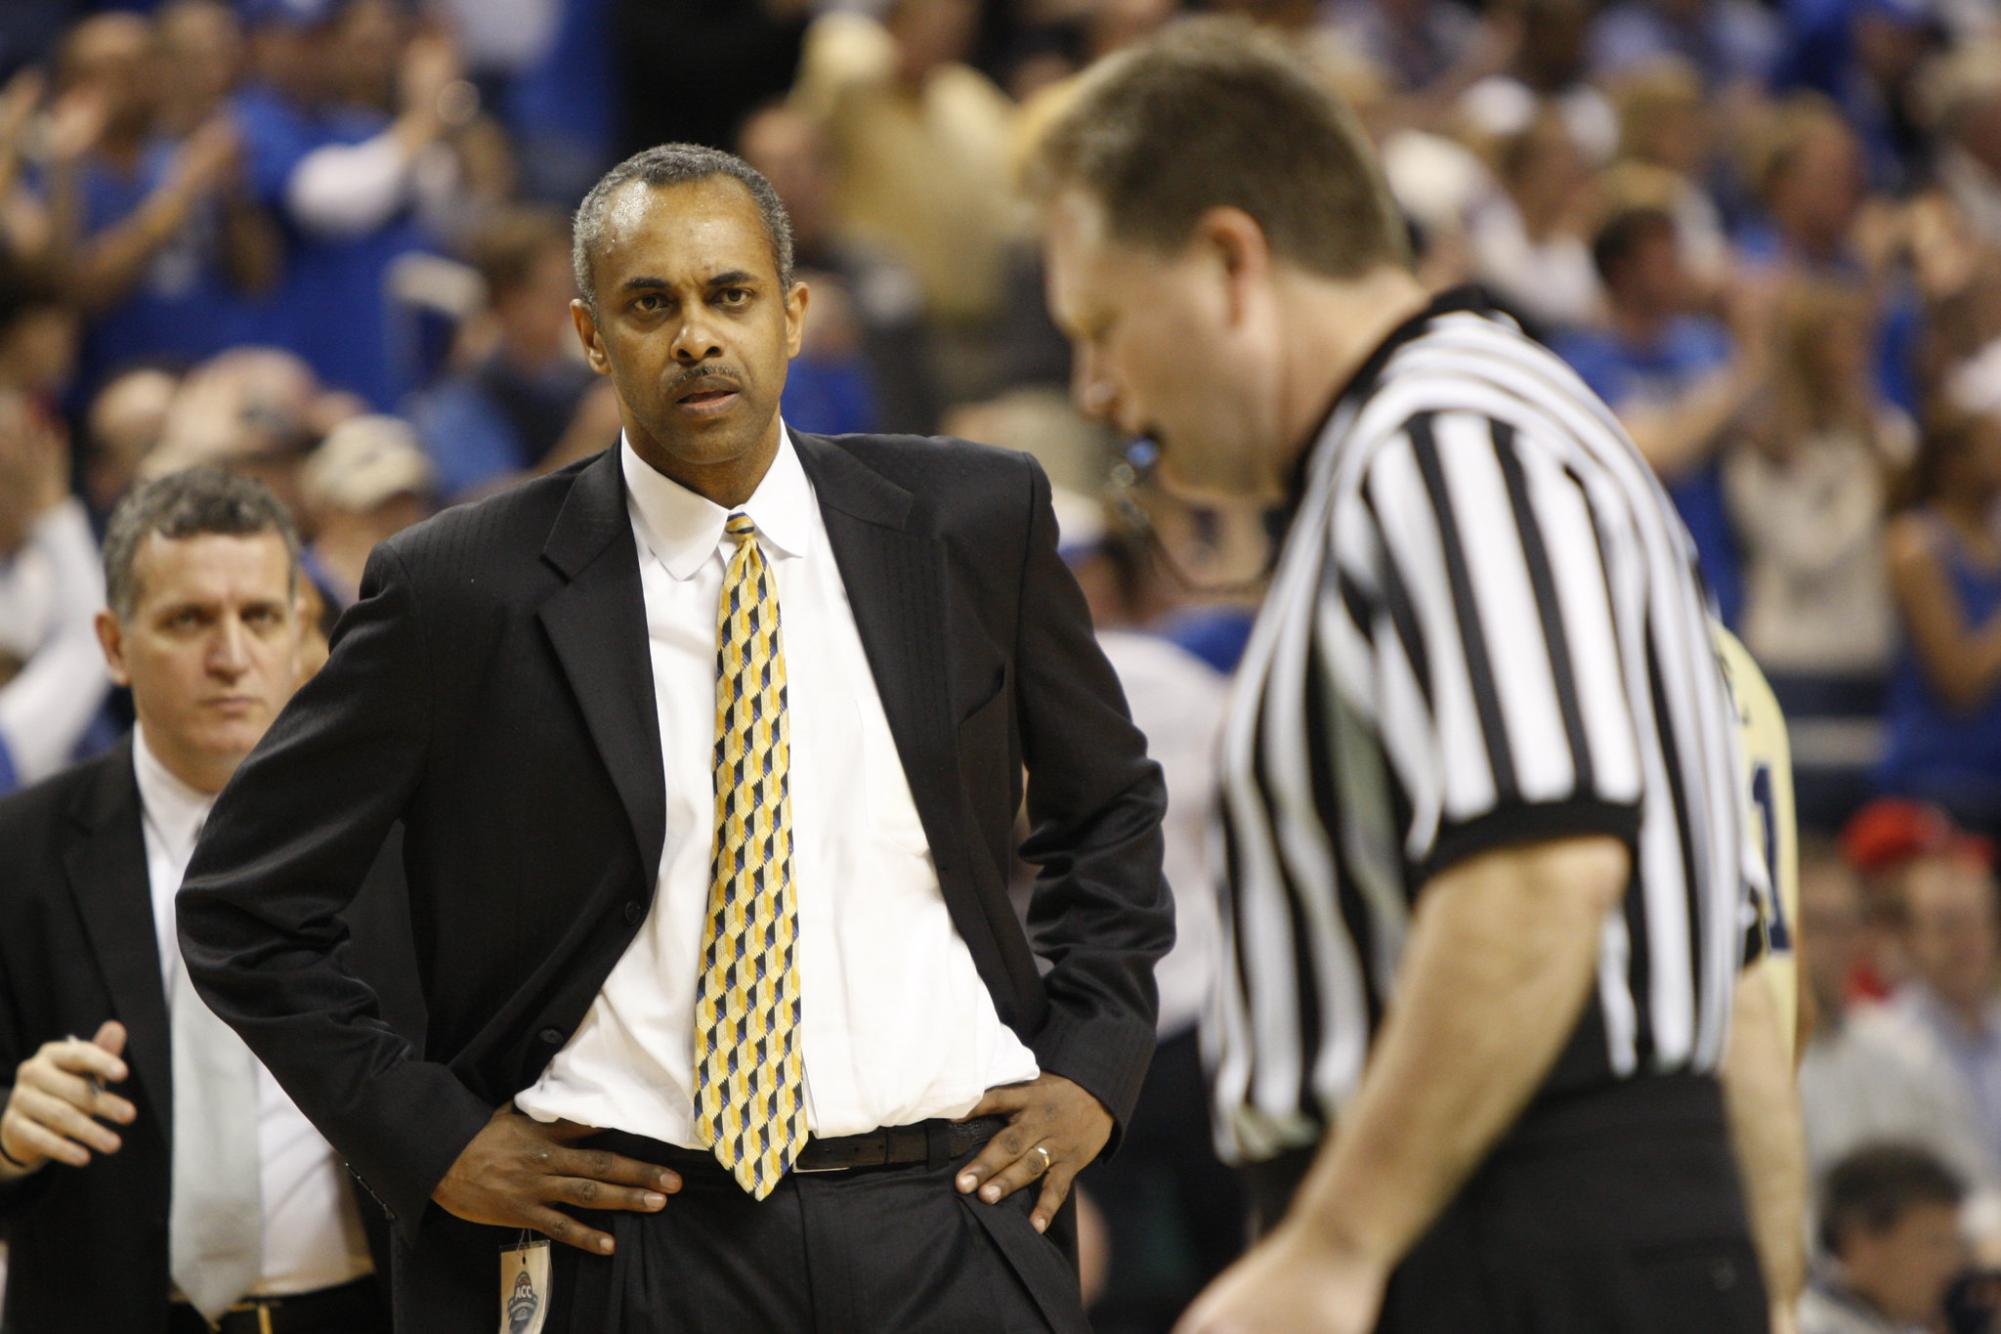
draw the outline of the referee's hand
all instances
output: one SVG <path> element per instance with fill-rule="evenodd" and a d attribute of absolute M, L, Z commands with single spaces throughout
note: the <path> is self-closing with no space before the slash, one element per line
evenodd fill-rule
<path fill-rule="evenodd" d="M 1174 1334 L 1295 1334 L 1309 1329 L 1319 1334 L 1370 1334 L 1374 1329 L 1387 1279 L 1387 1267 L 1314 1235 L 1308 1226 L 1287 1221 L 1216 1279 L 1200 1296 L 1175 1327 Z"/>
<path fill-rule="evenodd" d="M 565 1121 L 544 1124 L 516 1111 L 510 1102 L 498 1109 L 446 1172 L 433 1194 L 434 1201 L 453 1215 L 474 1223 L 530 1230 L 594 1254 L 612 1254 L 614 1240 L 553 1206 L 563 1204 L 599 1210 L 658 1212 L 683 1183 L 674 1171 L 600 1150 L 570 1147 L 577 1139 L 595 1133 L 592 1128 Z"/>
<path fill-rule="evenodd" d="M 1079 1171 L 1093 1161 L 1108 1140 L 1113 1126 L 1112 1117 L 1096 1097 L 1066 1077 L 1045 1072 L 1030 1082 L 993 1087 L 961 1121 L 990 1116 L 1007 1116 L 1010 1125 L 995 1135 L 956 1179 L 957 1190 L 993 1204 L 1040 1178 L 1042 1187 L 1030 1220 L 1037 1232 L 1044 1231 L 1062 1206 Z"/>

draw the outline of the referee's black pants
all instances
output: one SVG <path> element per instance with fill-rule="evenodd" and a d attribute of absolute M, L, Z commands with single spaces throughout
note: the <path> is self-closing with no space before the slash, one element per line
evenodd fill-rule
<path fill-rule="evenodd" d="M 1770 1316 L 1724 1119 L 1720 1086 L 1710 1077 L 1680 1075 L 1641 1079 L 1529 1109 L 1396 1270 L 1386 1296 L 1378 1334 L 1761 1334 Z M 1304 1151 L 1252 1168 L 1248 1180 L 1260 1232 L 1277 1222 L 1313 1155 Z"/>
<path fill-rule="evenodd" d="M 1087 1334 L 1074 1249 L 1074 1209 L 1066 1204 L 1046 1234 L 1035 1233 L 1028 1218 L 1038 1191 L 1033 1185 L 992 1206 L 956 1192 L 952 1181 L 979 1150 L 905 1166 L 788 1174 L 765 1201 L 753 1201 L 709 1155 L 618 1132 L 603 1132 L 583 1144 L 670 1167 L 682 1175 L 683 1187 L 660 1213 L 578 1212 L 617 1241 L 613 1257 L 597 1257 L 559 1244 L 552 1249 L 554 1299 L 544 1334 L 758 1334 L 858 1334 L 869 1332 L 1055 1331 L 1059 1334 Z"/>

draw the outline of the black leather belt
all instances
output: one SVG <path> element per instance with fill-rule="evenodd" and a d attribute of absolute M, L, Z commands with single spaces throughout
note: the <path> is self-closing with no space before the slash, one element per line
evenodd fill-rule
<path fill-rule="evenodd" d="M 1002 1117 L 985 1117 L 965 1122 L 934 1120 L 829 1139 L 810 1139 L 801 1151 L 792 1171 L 809 1173 L 922 1163 L 937 1159 L 948 1161 L 976 1150 L 1008 1124 Z"/>
<path fill-rule="evenodd" d="M 384 1328 L 379 1298 L 372 1278 L 363 1278 L 336 1287 L 281 1297 L 248 1298 L 229 1307 L 214 1328 L 221 1334 L 330 1334 L 334 1331 L 358 1331 Z M 191 1305 L 176 1302 L 172 1305 L 169 1331 L 210 1329 L 207 1323 Z"/>

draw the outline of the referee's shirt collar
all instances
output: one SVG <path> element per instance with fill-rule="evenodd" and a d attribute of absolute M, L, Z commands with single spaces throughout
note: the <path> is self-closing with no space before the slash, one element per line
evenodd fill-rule
<path fill-rule="evenodd" d="M 777 559 L 809 554 L 815 520 L 813 491 L 794 450 L 788 431 L 781 423 L 778 451 L 752 496 L 742 505 L 727 509 L 665 477 L 643 461 L 622 434 L 620 465 L 645 544 L 675 580 L 686 581 L 721 550 L 725 525 L 732 512 L 746 512 L 755 523 L 761 547 Z"/>
<path fill-rule="evenodd" d="M 1407 343 L 1422 335 L 1434 320 L 1446 314 L 1465 312 L 1487 314 L 1496 308 L 1483 288 L 1469 283 L 1438 293 L 1421 309 L 1390 330 L 1344 383 L 1335 391 L 1298 454 L 1286 489 L 1287 516 L 1297 511 L 1303 501 L 1314 458 L 1324 446 L 1328 426 L 1345 403 L 1369 396 L 1390 358 Z"/>

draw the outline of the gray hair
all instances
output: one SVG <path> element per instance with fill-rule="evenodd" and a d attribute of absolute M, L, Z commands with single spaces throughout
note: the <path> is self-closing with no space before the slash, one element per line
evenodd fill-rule
<path fill-rule="evenodd" d="M 590 189 L 575 214 L 572 235 L 572 258 L 576 287 L 593 316 L 597 309 L 593 261 L 600 248 L 612 198 L 625 186 L 636 181 L 656 188 L 727 176 L 743 184 L 755 201 L 770 241 L 782 291 L 789 291 L 793 283 L 794 246 L 790 218 L 775 189 L 763 175 L 739 157 L 725 151 L 689 143 L 670 143 L 641 151 L 613 167 Z"/>
<path fill-rule="evenodd" d="M 112 611 L 122 621 L 131 619 L 140 595 L 134 569 L 138 549 L 152 533 L 174 541 L 204 535 L 247 536 L 274 533 L 283 539 L 288 555 L 288 590 L 296 591 L 300 567 L 300 542 L 293 521 L 282 503 L 264 484 L 214 465 L 202 465 L 171 473 L 137 486 L 120 501 L 109 519 L 103 545 L 107 598 Z"/>

